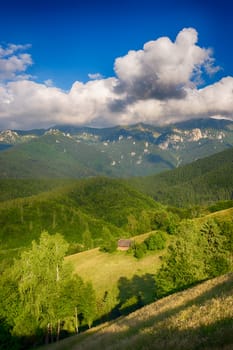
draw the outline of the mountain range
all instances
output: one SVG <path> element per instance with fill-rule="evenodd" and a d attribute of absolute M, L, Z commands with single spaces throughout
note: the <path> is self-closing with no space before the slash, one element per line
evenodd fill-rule
<path fill-rule="evenodd" d="M 212 119 L 200 119 L 164 126 L 154 126 L 141 123 L 129 126 L 117 126 L 109 128 L 95 128 L 66 125 L 54 126 L 50 129 L 20 130 L 4 130 L 0 132 L 0 178 L 75 178 L 90 177 L 100 175 L 115 177 L 145 176 L 159 173 L 163 171 L 173 169 L 196 160 L 219 152 L 233 146 L 233 121 Z"/>

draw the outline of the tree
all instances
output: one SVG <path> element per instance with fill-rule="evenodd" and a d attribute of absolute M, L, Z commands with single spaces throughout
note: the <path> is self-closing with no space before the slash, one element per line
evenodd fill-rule
<path fill-rule="evenodd" d="M 213 219 L 209 219 L 206 223 L 204 223 L 201 229 L 202 242 L 203 254 L 205 265 L 205 269 L 208 277 L 215 277 L 219 275 L 223 274 L 229 271 L 230 265 L 230 253 L 228 250 L 228 244 L 226 236 L 221 233 L 220 228 L 217 224 Z"/>
<path fill-rule="evenodd" d="M 137 233 L 138 226 L 138 222 L 136 218 L 133 214 L 129 214 L 127 217 L 127 221 L 128 221 L 127 225 L 127 229 L 130 233 L 134 234 Z"/>
<path fill-rule="evenodd" d="M 159 209 L 161 210 L 156 211 L 152 220 L 152 225 L 154 229 L 158 229 L 167 231 L 170 234 L 174 234 L 176 231 L 178 225 L 179 219 L 178 215 L 175 214 L 171 212 L 169 212 L 163 209 Z"/>
<path fill-rule="evenodd" d="M 95 292 L 91 283 L 89 282 L 87 282 L 84 287 L 82 291 L 82 294 L 80 304 L 80 310 L 82 314 L 84 320 L 87 324 L 90 329 L 95 318 L 97 309 L 96 308 L 97 306 L 96 301 L 96 297 Z"/>
<path fill-rule="evenodd" d="M 198 228 L 190 220 L 186 220 L 179 226 L 178 238 L 175 239 L 168 248 L 167 254 L 164 258 L 164 262 L 156 275 L 156 293 L 157 297 L 161 297 L 175 291 L 180 290 L 200 280 L 204 279 L 206 275 L 204 267 L 203 256 L 200 244 L 199 245 L 200 237 Z"/>
<path fill-rule="evenodd" d="M 85 250 L 92 249 L 93 247 L 93 242 L 91 233 L 89 229 L 89 227 L 87 227 L 83 233 L 82 235 L 83 245 Z"/>
<path fill-rule="evenodd" d="M 133 250 L 134 255 L 137 259 L 141 259 L 145 255 L 147 248 L 144 242 L 140 243 L 135 243 L 132 248 Z"/>
<path fill-rule="evenodd" d="M 46 232 L 42 232 L 39 243 L 33 241 L 31 250 L 26 251 L 22 253 L 17 273 L 18 275 L 18 287 L 20 299 L 23 308 L 23 312 L 14 327 L 14 332 L 16 335 L 27 334 L 28 331 L 35 332 L 37 328 L 45 328 L 52 324 L 56 324 L 58 321 L 57 312 L 59 297 L 62 287 L 67 277 L 67 269 L 64 263 L 64 257 L 68 247 L 68 245 L 60 234 L 50 235 Z M 30 324 L 30 328 L 25 330 L 25 325 Z"/>
<path fill-rule="evenodd" d="M 17 337 L 28 337 L 40 339 L 45 338 L 46 342 L 51 342 L 54 338 L 59 339 L 61 328 L 63 325 L 68 329 L 67 324 L 72 324 L 72 330 L 69 331 L 75 332 L 78 325 L 77 312 L 82 313 L 81 307 L 83 300 L 84 284 L 80 277 L 72 274 L 71 266 L 65 263 L 64 257 L 68 247 L 67 243 L 60 234 L 50 235 L 46 232 L 43 232 L 38 243 L 34 241 L 32 243 L 32 248 L 22 253 L 21 257 L 12 267 L 10 271 L 6 271 L 1 277 L 0 284 L 0 319 L 5 319 L 11 330 L 11 334 Z M 92 323 L 90 316 L 85 316 L 89 325 Z M 86 298 L 92 300 L 92 296 L 87 293 Z M 88 313 L 85 308 L 86 315 Z"/>
<path fill-rule="evenodd" d="M 148 250 L 161 250 L 165 248 L 166 242 L 166 238 L 164 233 L 162 232 L 156 232 L 151 234 L 146 238 L 144 242 Z"/>
<path fill-rule="evenodd" d="M 104 241 L 101 245 L 100 250 L 105 252 L 112 253 L 117 250 L 117 242 L 115 237 L 113 236 L 108 228 L 104 226 L 102 232 L 102 236 L 104 237 Z"/>
<path fill-rule="evenodd" d="M 202 225 L 201 229 L 192 220 L 186 220 L 181 223 L 177 231 L 177 239 L 168 247 L 168 251 L 163 263 L 156 276 L 156 291 L 158 298 L 175 291 L 183 289 L 197 282 L 207 278 L 211 278 L 230 271 L 230 254 L 226 242 L 226 238 L 221 232 L 216 222 L 211 219 Z"/>

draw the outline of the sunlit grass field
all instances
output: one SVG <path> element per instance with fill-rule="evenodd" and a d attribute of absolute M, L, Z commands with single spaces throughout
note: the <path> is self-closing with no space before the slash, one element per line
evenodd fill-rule
<path fill-rule="evenodd" d="M 166 249 L 158 252 L 147 253 L 143 258 L 138 260 L 131 254 L 126 251 L 117 251 L 113 253 L 108 253 L 102 252 L 97 248 L 66 257 L 66 260 L 72 263 L 75 268 L 75 272 L 86 281 L 91 281 L 96 292 L 97 300 L 101 300 L 107 292 L 111 297 L 109 308 L 114 308 L 124 297 L 124 288 L 125 290 L 125 294 L 130 295 L 130 289 L 134 295 L 135 289 L 142 293 L 143 301 L 145 303 L 153 301 L 155 292 L 154 280 L 153 278 L 157 270 L 161 265 L 161 256 L 165 253 Z M 140 243 L 151 233 L 146 233 L 132 238 L 134 241 Z M 119 294 L 119 288 L 121 291 L 121 297 Z"/>

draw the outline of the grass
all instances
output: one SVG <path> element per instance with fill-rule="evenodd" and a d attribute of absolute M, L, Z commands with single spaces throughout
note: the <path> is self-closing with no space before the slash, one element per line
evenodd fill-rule
<path fill-rule="evenodd" d="M 226 209 L 219 211 L 213 213 L 206 216 L 206 218 L 210 217 L 218 219 L 221 221 L 232 221 L 233 217 L 233 208 L 230 208 Z"/>
<path fill-rule="evenodd" d="M 233 348 L 233 274 L 231 273 L 205 282 L 185 291 L 174 294 L 159 300 L 136 311 L 125 317 L 122 317 L 113 322 L 106 323 L 76 336 L 64 340 L 59 343 L 51 345 L 41 349 L 48 350 L 100 350 L 124 350 L 128 349 L 141 350 L 208 350 L 218 350 L 222 349 L 229 350 Z"/>
<path fill-rule="evenodd" d="M 217 211 L 213 213 L 208 214 L 202 217 L 195 219 L 198 222 L 203 223 L 207 221 L 209 219 L 215 219 L 219 221 L 220 222 L 232 222 L 233 218 L 233 208 L 228 208 L 223 210 Z"/>
<path fill-rule="evenodd" d="M 137 259 L 127 252 L 119 251 L 110 254 L 102 252 L 97 248 L 72 255 L 65 259 L 73 264 L 75 268 L 75 272 L 86 281 L 91 281 L 96 292 L 97 300 L 101 301 L 107 293 L 111 298 L 109 301 L 108 309 L 113 309 L 118 305 L 124 303 L 134 295 L 140 294 L 142 298 L 142 302 L 145 304 L 154 300 L 154 275 L 161 264 L 160 256 L 164 254 L 165 250 L 163 252 L 149 253 L 140 260 Z M 150 233 L 145 234 L 133 237 L 136 242 L 142 242 Z"/>

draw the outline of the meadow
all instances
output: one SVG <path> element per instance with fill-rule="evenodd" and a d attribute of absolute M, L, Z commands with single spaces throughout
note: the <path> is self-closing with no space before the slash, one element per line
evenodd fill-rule
<path fill-rule="evenodd" d="M 154 301 L 155 295 L 155 290 L 154 277 L 156 272 L 161 265 L 161 257 L 165 254 L 166 250 L 155 252 L 149 252 L 141 259 L 136 259 L 130 252 L 124 251 L 117 251 L 111 254 L 100 251 L 98 247 L 97 248 L 86 251 L 66 257 L 66 261 L 70 261 L 75 268 L 74 271 L 86 282 L 90 281 L 96 292 L 97 304 L 103 310 L 98 310 L 101 316 L 112 317 L 119 316 L 119 310 L 123 314 L 128 312 L 138 307 L 139 298 L 140 296 L 140 303 L 144 305 Z M 135 242 L 140 243 L 148 237 L 152 232 L 132 237 Z"/>

